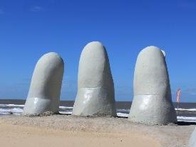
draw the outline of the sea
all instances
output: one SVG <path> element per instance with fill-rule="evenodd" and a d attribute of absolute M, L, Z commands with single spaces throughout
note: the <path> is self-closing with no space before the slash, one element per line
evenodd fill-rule
<path fill-rule="evenodd" d="M 196 103 L 184 103 L 186 102 L 180 103 L 175 103 L 175 102 L 173 103 L 176 111 L 177 117 L 178 122 L 187 122 L 195 124 L 196 122 Z M 22 114 L 25 102 L 25 100 L 17 99 L 19 100 L 13 99 L 0 99 L 0 116 L 11 115 L 16 115 L 18 116 Z M 118 117 L 123 118 L 127 118 L 130 110 L 131 104 L 131 102 L 123 101 L 117 101 L 116 103 L 117 115 Z M 60 101 L 59 112 L 61 114 L 67 115 L 71 115 L 72 113 L 74 101 Z"/>

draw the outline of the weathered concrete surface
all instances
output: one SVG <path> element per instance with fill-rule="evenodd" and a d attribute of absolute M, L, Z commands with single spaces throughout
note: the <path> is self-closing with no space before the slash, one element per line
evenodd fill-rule
<path fill-rule="evenodd" d="M 114 86 L 110 68 L 108 57 L 105 49 L 103 45 L 99 42 L 94 41 L 90 43 L 85 46 L 81 54 L 80 61 L 79 60 L 78 82 L 78 89 L 76 98 L 73 109 L 73 115 L 84 116 L 116 116 L 115 100 L 114 95 Z"/>
<path fill-rule="evenodd" d="M 191 135 L 189 142 L 188 147 L 196 147 L 196 127 Z"/>
<path fill-rule="evenodd" d="M 59 109 L 60 92 L 61 90 L 62 81 L 64 69 L 64 64 L 63 60 L 57 53 L 51 52 L 42 56 L 37 63 L 33 74 L 29 91 L 27 99 L 24 108 L 24 115 L 39 115 L 46 112 L 55 113 L 57 113 Z"/>
<path fill-rule="evenodd" d="M 176 112 L 175 112 L 171 98 L 171 93 L 168 73 L 166 64 L 165 59 L 165 53 L 158 48 L 154 46 L 149 46 L 142 50 L 139 54 L 136 63 L 134 75 L 134 86 L 133 84 L 134 92 L 134 96 L 133 101 L 128 119 L 131 121 L 140 123 L 149 124 L 156 124 L 161 125 L 170 123 L 174 123 L 177 121 L 176 118 Z"/>

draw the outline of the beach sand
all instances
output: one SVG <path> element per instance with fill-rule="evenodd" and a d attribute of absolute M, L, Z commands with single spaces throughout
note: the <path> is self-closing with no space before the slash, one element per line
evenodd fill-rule
<path fill-rule="evenodd" d="M 0 142 L 2 147 L 34 147 L 38 146 L 45 147 L 77 147 L 81 146 L 90 147 L 185 147 L 192 132 L 196 125 L 173 125 L 175 124 L 164 126 L 151 126 L 133 123 L 124 118 L 100 118 L 78 117 L 63 115 L 54 115 L 52 116 L 35 117 L 13 116 L 4 116 L 0 117 Z"/>

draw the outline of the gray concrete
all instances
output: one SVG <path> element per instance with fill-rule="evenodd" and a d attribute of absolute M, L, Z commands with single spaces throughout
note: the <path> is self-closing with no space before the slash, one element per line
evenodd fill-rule
<path fill-rule="evenodd" d="M 103 45 L 99 42 L 91 42 L 85 46 L 81 54 L 80 61 L 79 60 L 78 82 L 78 89 L 76 98 L 73 109 L 73 115 L 84 116 L 116 116 L 115 100 L 114 95 L 114 86 L 110 68 L 108 57 L 105 49 Z"/>
<path fill-rule="evenodd" d="M 57 53 L 51 52 L 42 56 L 37 63 L 32 76 L 30 87 L 27 99 L 24 107 L 24 111 L 23 114 L 26 115 L 39 115 L 46 112 L 54 113 L 58 113 L 59 109 L 60 94 L 61 88 L 64 69 L 64 64 L 63 60 Z"/>
<path fill-rule="evenodd" d="M 134 79 L 133 86 L 134 96 L 132 105 L 130 111 L 129 117 L 128 119 L 133 122 L 135 122 L 147 124 L 154 124 L 163 125 L 171 123 L 175 123 L 177 121 L 176 114 L 171 98 L 171 94 L 169 78 L 165 58 L 165 52 L 154 46 L 149 46 L 142 50 L 139 54 L 136 63 L 134 74 Z"/>
<path fill-rule="evenodd" d="M 188 147 L 196 147 L 196 127 L 191 135 L 189 142 Z"/>

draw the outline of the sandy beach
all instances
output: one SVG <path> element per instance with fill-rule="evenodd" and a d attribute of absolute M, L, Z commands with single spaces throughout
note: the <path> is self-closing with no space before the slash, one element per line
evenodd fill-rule
<path fill-rule="evenodd" d="M 66 146 L 71 147 L 77 147 L 81 146 L 92 147 L 129 147 L 184 147 L 186 146 L 191 133 L 196 125 L 185 124 L 181 125 L 177 125 L 173 124 L 165 126 L 149 126 L 140 124 L 130 123 L 127 119 L 123 118 L 92 118 L 76 117 L 68 115 L 55 115 L 53 116 L 34 117 L 14 116 L 4 116 L 0 117 L 0 140 L 1 146 L 6 147 L 27 147 L 25 146 L 32 147 L 36 146 L 47 147 L 62 147 Z"/>

